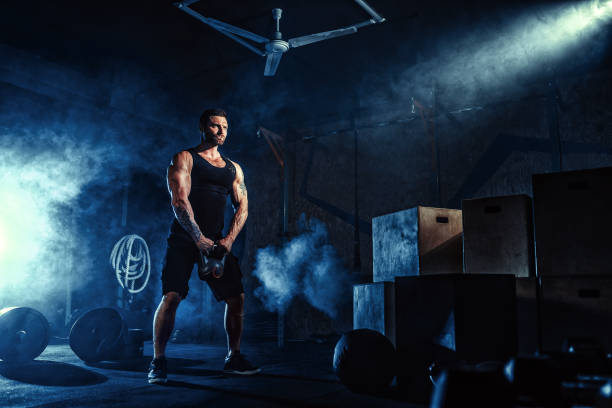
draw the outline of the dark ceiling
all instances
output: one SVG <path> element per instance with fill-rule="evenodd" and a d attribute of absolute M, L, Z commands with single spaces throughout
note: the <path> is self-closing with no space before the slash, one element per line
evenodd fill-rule
<path fill-rule="evenodd" d="M 535 6 L 533 2 L 440 1 L 414 2 L 399 0 L 370 0 L 369 4 L 389 21 L 382 24 L 366 27 L 355 34 L 294 49 L 284 55 L 275 77 L 263 77 L 265 60 L 174 7 L 172 1 L 163 0 L 145 1 L 70 1 L 54 2 L 35 0 L 5 3 L 0 14 L 3 44 L 77 71 L 97 81 L 109 81 L 109 86 L 121 86 L 137 110 L 148 104 L 157 103 L 159 108 L 145 110 L 159 116 L 160 112 L 174 119 L 161 119 L 171 123 L 192 122 L 204 106 L 226 106 L 245 130 L 261 124 L 283 129 L 295 124 L 312 122 L 323 116 L 348 115 L 363 108 L 363 85 L 372 78 L 383 77 L 389 82 L 417 60 L 439 53 L 441 37 L 452 37 L 454 33 L 484 22 L 494 25 L 513 13 Z M 190 6 L 203 14 L 268 37 L 273 30 L 271 8 L 282 8 L 281 32 L 287 38 L 338 28 L 366 20 L 368 16 L 353 0 L 311 1 L 269 0 L 234 1 L 201 0 Z"/>

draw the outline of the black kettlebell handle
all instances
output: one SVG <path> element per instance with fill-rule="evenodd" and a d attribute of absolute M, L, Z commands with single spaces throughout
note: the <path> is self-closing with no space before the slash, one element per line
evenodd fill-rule
<path fill-rule="evenodd" d="M 205 280 L 209 276 L 211 276 L 211 271 L 214 278 L 219 278 L 223 275 L 224 259 L 228 252 L 224 246 L 215 241 L 212 247 L 206 255 L 203 251 L 200 251 L 201 257 L 201 263 L 198 269 L 198 274 L 201 280 Z M 214 266 L 210 265 L 211 262 L 216 265 Z"/>
<path fill-rule="evenodd" d="M 221 260 L 225 256 L 226 256 L 228 252 L 226 248 L 217 241 L 215 241 L 213 245 L 212 249 L 209 253 L 209 256 Z"/>

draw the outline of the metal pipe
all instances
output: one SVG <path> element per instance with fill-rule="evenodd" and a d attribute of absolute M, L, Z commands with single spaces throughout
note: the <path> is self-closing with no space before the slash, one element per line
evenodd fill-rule
<path fill-rule="evenodd" d="M 436 116 L 437 104 L 438 87 L 436 83 L 434 83 L 432 92 L 433 94 L 433 106 L 432 111 L 430 115 L 431 121 L 431 131 L 433 139 L 435 152 L 436 174 L 437 200 L 438 206 L 442 208 L 442 198 L 441 175 L 440 150 L 439 141 L 439 137 L 436 136 L 435 128 L 435 124 L 434 120 Z"/>
<path fill-rule="evenodd" d="M 288 221 L 288 211 L 287 213 L 288 205 L 288 167 L 285 162 L 282 166 L 283 170 L 282 195 L 282 239 L 283 245 L 287 242 Z M 278 310 L 277 343 L 278 348 L 284 348 L 285 338 L 285 310 Z"/>
<path fill-rule="evenodd" d="M 64 327 L 68 327 L 69 324 L 72 317 L 72 292 L 71 275 L 69 272 L 66 276 L 66 289 L 65 308 Z"/>
<path fill-rule="evenodd" d="M 128 202 L 129 184 L 130 183 L 126 182 L 123 187 L 123 192 L 122 209 L 121 226 L 124 227 L 127 225 L 128 207 Z"/>
<path fill-rule="evenodd" d="M 268 133 L 265 129 L 261 128 L 257 131 L 258 136 L 263 135 L 264 137 L 271 149 L 280 166 L 284 168 L 284 161 L 282 157 L 282 153 L 279 153 L 279 149 L 276 148 L 275 145 L 268 135 Z"/>
<path fill-rule="evenodd" d="M 289 196 L 288 192 L 289 188 L 289 170 L 285 154 L 283 154 L 281 165 L 283 169 L 282 202 L 282 236 L 283 244 L 287 243 L 288 235 L 288 202 Z M 283 349 L 285 341 L 285 311 L 283 310 L 278 313 L 278 347 Z"/>
<path fill-rule="evenodd" d="M 547 117 L 549 130 L 549 134 L 552 144 L 551 160 L 552 162 L 552 170 L 558 172 L 563 170 L 563 148 L 560 135 L 559 120 L 557 109 L 558 103 L 558 98 L 556 88 L 556 84 L 553 79 L 548 83 L 547 106 Z"/>
<path fill-rule="evenodd" d="M 360 223 L 359 216 L 360 218 L 359 207 L 359 176 L 358 172 L 359 168 L 359 133 L 356 127 L 355 119 L 353 118 L 352 123 L 353 127 L 354 147 L 354 209 L 355 213 L 354 220 L 354 239 L 353 246 L 354 252 L 353 271 L 359 274 L 361 273 L 361 262 L 360 239 Z"/>
<path fill-rule="evenodd" d="M 278 312 L 277 318 L 278 316 L 277 325 L 277 345 L 280 349 L 284 347 L 284 324 L 285 312 L 280 310 Z"/>
<path fill-rule="evenodd" d="M 283 214 L 282 222 L 283 236 L 286 237 L 288 232 L 288 206 L 289 192 L 288 194 L 289 186 L 289 170 L 285 160 L 285 164 L 283 166 L 283 206 L 282 210 Z"/>

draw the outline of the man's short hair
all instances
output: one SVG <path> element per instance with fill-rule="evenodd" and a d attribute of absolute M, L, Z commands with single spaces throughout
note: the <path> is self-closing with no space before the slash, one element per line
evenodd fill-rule
<path fill-rule="evenodd" d="M 227 121 L 227 113 L 222 109 L 216 108 L 212 108 L 214 109 L 206 109 L 202 114 L 199 120 L 199 126 L 200 132 L 204 132 L 208 119 L 212 116 L 218 116 L 225 117 Z"/>

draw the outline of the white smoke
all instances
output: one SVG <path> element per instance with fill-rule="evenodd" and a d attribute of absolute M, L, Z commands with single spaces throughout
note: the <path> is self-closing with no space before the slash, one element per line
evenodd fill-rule
<path fill-rule="evenodd" d="M 46 130 L 42 130 L 35 134 L 26 131 L 19 138 L 12 134 L 0 134 L 0 302 L 10 302 L 17 298 L 21 304 L 33 301 L 42 302 L 58 294 L 66 286 L 66 278 L 71 275 L 79 278 L 71 283 L 74 288 L 86 282 L 89 263 L 90 242 L 81 240 L 75 232 L 74 217 L 81 209 L 75 208 L 79 195 L 85 186 L 99 177 L 110 157 L 116 158 L 121 156 L 116 147 L 101 143 L 94 145 L 85 141 L 80 142 L 70 135 L 61 134 Z"/>
<path fill-rule="evenodd" d="M 302 294 L 310 304 L 333 318 L 337 317 L 339 304 L 342 303 L 343 296 L 349 296 L 351 287 L 350 276 L 341 263 L 334 247 L 329 244 L 327 229 L 320 220 L 312 218 L 306 223 L 304 213 L 300 219 L 301 233 L 281 247 L 270 246 L 259 250 L 256 255 L 256 260 L 254 273 L 263 285 L 255 289 L 255 294 L 261 299 L 267 309 L 271 311 L 285 311 L 292 298 Z"/>

